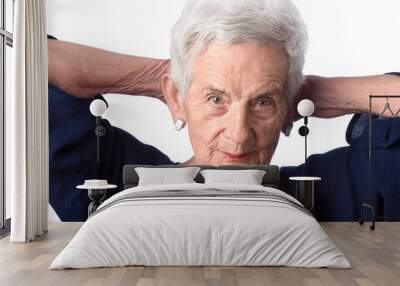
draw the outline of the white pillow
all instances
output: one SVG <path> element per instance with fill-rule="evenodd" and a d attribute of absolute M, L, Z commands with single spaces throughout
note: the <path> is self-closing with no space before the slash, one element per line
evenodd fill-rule
<path fill-rule="evenodd" d="M 138 167 L 134 169 L 138 175 L 139 179 L 138 185 L 141 186 L 155 185 L 176 184 L 195 183 L 194 179 L 198 173 L 200 169 L 199 167 L 194 167 L 172 168 L 154 168 Z"/>
<path fill-rule="evenodd" d="M 200 172 L 204 178 L 206 183 L 229 183 L 238 184 L 257 185 L 261 185 L 264 176 L 266 172 L 262 170 L 225 170 L 211 169 L 201 170 Z"/>

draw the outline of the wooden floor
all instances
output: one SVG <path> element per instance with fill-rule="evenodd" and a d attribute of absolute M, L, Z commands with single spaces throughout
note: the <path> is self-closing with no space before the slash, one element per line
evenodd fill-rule
<path fill-rule="evenodd" d="M 49 264 L 63 248 L 81 226 L 79 223 L 65 223 L 51 224 L 49 233 L 45 236 L 30 244 L 10 244 L 7 238 L 0 241 L 0 286 L 35 285 L 69 286 L 82 285 L 138 285 L 142 286 L 159 285 L 175 286 L 184 285 L 253 285 L 257 286 L 266 285 L 369 285 L 400 285 L 400 223 L 390 222 L 377 224 L 376 232 L 371 232 L 366 225 L 360 226 L 356 223 L 322 223 L 323 227 L 344 253 L 353 265 L 353 269 L 348 270 L 322 269 L 307 269 L 276 267 L 179 267 L 175 268 L 155 267 L 133 267 L 104 269 L 76 270 L 48 270 Z"/>

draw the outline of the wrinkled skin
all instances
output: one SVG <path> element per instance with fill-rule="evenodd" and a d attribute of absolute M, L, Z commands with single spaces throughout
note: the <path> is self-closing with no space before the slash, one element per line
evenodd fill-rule
<path fill-rule="evenodd" d="M 288 68 L 287 57 L 283 50 L 277 46 L 258 43 L 241 43 L 230 45 L 212 42 L 204 52 L 193 60 L 193 78 L 186 98 L 182 96 L 170 78 L 165 78 L 163 83 L 166 99 L 175 121 L 181 119 L 185 121 L 189 129 L 190 140 L 194 151 L 194 157 L 186 164 L 208 164 L 212 165 L 235 164 L 253 165 L 258 164 L 269 164 L 279 140 L 280 131 L 288 113 L 288 103 L 284 91 Z"/>

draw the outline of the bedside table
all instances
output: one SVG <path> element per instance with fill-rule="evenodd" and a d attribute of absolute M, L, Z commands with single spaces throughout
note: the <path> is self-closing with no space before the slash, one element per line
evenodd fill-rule
<path fill-rule="evenodd" d="M 106 195 L 107 190 L 117 188 L 117 186 L 115 185 L 110 185 L 104 180 L 86 180 L 84 184 L 85 185 L 80 185 L 76 187 L 77 189 L 82 190 L 87 190 L 88 192 L 88 197 L 93 201 L 89 204 L 88 209 L 88 217 L 96 211 L 98 207 L 102 204 L 104 199 Z"/>
<path fill-rule="evenodd" d="M 289 180 L 296 182 L 296 187 L 295 198 L 301 202 L 307 209 L 311 211 L 314 207 L 314 195 L 315 183 L 316 181 L 320 181 L 323 179 L 319 177 L 290 177 Z"/>

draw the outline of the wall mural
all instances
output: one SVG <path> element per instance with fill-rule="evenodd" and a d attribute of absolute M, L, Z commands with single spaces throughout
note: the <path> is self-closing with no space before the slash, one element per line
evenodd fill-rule
<path fill-rule="evenodd" d="M 85 221 L 89 212 L 94 212 L 101 202 L 124 189 L 123 170 L 124 165 L 223 166 L 253 166 L 270 165 L 282 134 L 289 136 L 300 133 L 304 138 L 304 143 L 295 150 L 287 150 L 287 155 L 305 153 L 305 162 L 296 166 L 280 165 L 280 189 L 310 204 L 309 207 L 318 220 L 351 221 L 361 219 L 360 215 L 364 209 L 363 219 L 370 219 L 372 214 L 361 207 L 372 204 L 378 217 L 400 217 L 400 180 L 397 174 L 400 167 L 400 98 L 379 98 L 370 106 L 369 95 L 400 95 L 400 70 L 390 70 L 371 76 L 335 77 L 306 74 L 304 70 L 309 39 L 308 28 L 297 7 L 289 1 L 271 5 L 270 9 L 259 9 L 256 2 L 245 9 L 236 9 L 241 6 L 238 1 L 187 1 L 171 30 L 169 58 L 164 60 L 111 51 L 101 48 L 69 41 L 50 31 L 58 31 L 50 25 L 48 38 L 49 62 L 50 203 L 61 221 Z M 157 99 L 169 113 L 177 132 L 187 132 L 193 154 L 184 161 L 173 160 L 165 151 L 139 139 L 132 133 L 117 127 L 103 116 L 112 103 L 107 94 L 139 95 Z M 329 119 L 344 115 L 352 115 L 345 134 L 348 145 L 319 154 L 307 154 L 307 137 L 313 130 L 309 123 L 310 117 Z M 162 128 L 150 130 L 153 133 L 163 133 Z M 298 130 L 292 126 L 297 122 L 303 126 Z M 313 189 L 311 198 L 307 188 Z M 373 161 L 369 165 L 372 151 Z"/>

